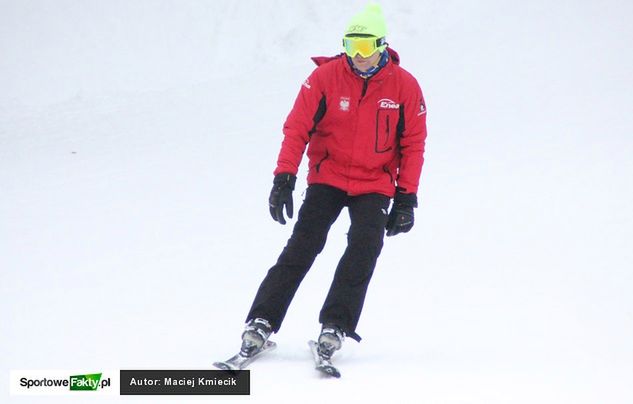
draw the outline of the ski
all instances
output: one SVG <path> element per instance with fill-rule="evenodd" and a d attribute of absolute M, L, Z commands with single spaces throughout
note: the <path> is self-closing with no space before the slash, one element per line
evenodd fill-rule
<path fill-rule="evenodd" d="M 225 361 L 221 362 L 216 362 L 212 365 L 220 369 L 230 371 L 236 371 L 245 369 L 252 362 L 263 354 L 276 348 L 276 343 L 271 341 L 266 341 L 263 347 L 257 352 L 254 355 L 248 356 L 243 355 L 241 352 L 235 355 L 229 359 Z"/>
<path fill-rule="evenodd" d="M 330 360 L 323 357 L 319 354 L 318 347 L 318 342 L 311 340 L 308 343 L 312 352 L 315 363 L 315 369 L 316 369 L 323 373 L 333 377 L 340 378 L 341 375 L 337 368 L 333 366 Z"/>

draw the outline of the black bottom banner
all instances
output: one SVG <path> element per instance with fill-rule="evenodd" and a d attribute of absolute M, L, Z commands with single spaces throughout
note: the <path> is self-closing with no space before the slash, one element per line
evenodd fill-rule
<path fill-rule="evenodd" d="M 120 370 L 120 395 L 250 395 L 250 372 L 246 370 L 239 371 L 209 370 Z"/>

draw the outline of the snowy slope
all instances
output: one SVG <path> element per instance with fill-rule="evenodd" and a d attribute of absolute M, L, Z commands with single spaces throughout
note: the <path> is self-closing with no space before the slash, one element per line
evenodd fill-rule
<path fill-rule="evenodd" d="M 312 71 L 311 55 L 336 53 L 345 22 L 364 2 L 306 1 L 42 1 L 2 1 L 0 7 L 0 313 L 4 319 L 0 340 L 3 374 L 12 369 L 208 368 L 214 360 L 226 358 L 238 347 L 243 320 L 259 283 L 292 231 L 271 221 L 266 204 L 283 123 L 301 82 Z M 401 53 L 403 66 L 419 78 L 428 103 L 429 137 L 416 226 L 411 233 L 387 240 L 373 280 L 359 328 L 363 343 L 348 341 L 337 359 L 344 378 L 324 381 L 312 370 L 306 340 L 316 336 L 318 312 L 344 245 L 348 221 L 344 214 L 331 231 L 327 246 L 300 289 L 276 340 L 279 350 L 252 366 L 252 402 L 317 402 L 324 393 L 338 401 L 375 399 L 387 402 L 462 403 L 630 403 L 633 399 L 633 274 L 633 183 L 633 117 L 631 29 L 627 21 L 633 6 L 625 1 L 510 2 L 490 1 L 384 1 L 392 46 Z M 299 202 L 306 182 L 302 177 L 294 201 Z M 214 402 L 241 400 L 216 396 Z M 29 402 L 6 396 L 1 401 Z M 7 376 L 0 383 L 8 391 Z"/>

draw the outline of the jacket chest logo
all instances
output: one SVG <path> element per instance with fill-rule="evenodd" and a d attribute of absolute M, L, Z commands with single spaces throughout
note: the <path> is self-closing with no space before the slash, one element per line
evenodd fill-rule
<path fill-rule="evenodd" d="M 344 96 L 340 97 L 339 108 L 341 111 L 345 111 L 345 112 L 349 111 L 350 105 L 350 97 L 342 97 Z"/>
<path fill-rule="evenodd" d="M 378 101 L 378 108 L 381 109 L 389 109 L 396 110 L 400 108 L 400 105 L 392 100 L 391 99 L 383 98 Z"/>

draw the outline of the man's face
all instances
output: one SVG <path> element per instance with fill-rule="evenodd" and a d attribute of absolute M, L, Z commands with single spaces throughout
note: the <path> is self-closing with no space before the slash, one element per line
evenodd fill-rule
<path fill-rule="evenodd" d="M 380 52 L 376 51 L 371 56 L 367 57 L 362 57 L 358 52 L 352 59 L 355 68 L 362 72 L 366 72 L 367 71 L 378 64 L 380 57 Z"/>

